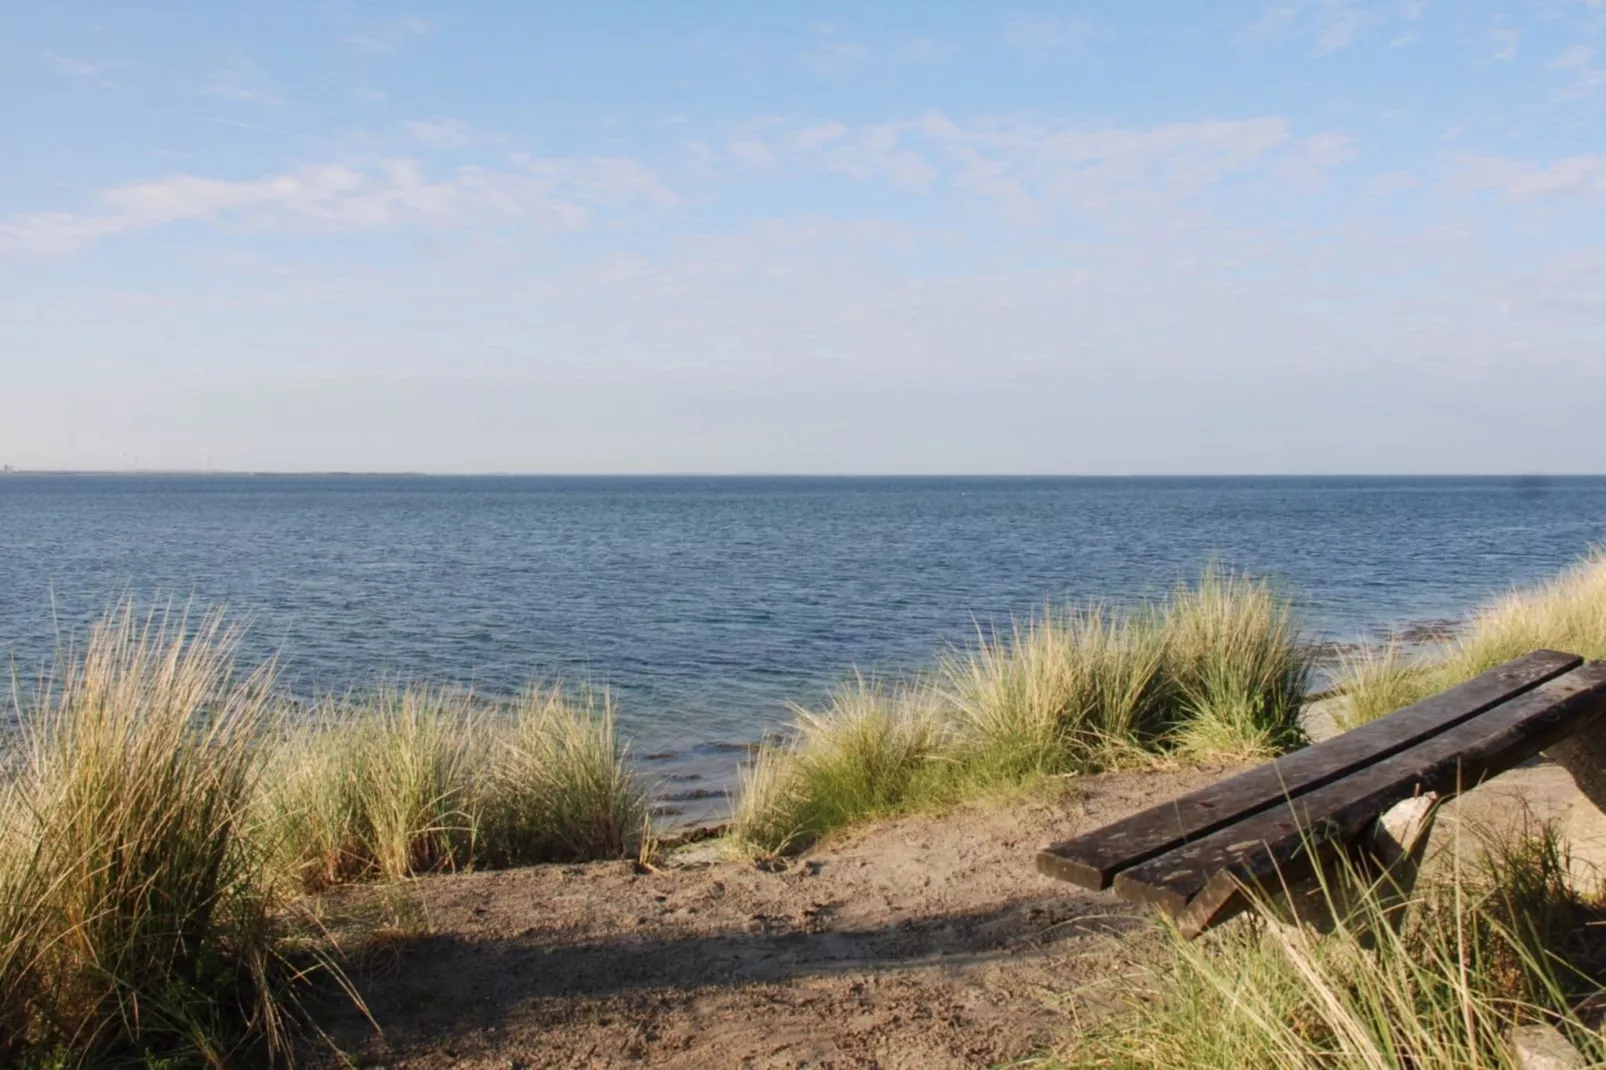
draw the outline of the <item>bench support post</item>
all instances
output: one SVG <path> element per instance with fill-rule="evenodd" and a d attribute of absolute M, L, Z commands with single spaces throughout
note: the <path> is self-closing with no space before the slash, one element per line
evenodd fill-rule
<path fill-rule="evenodd" d="M 1364 836 L 1350 844 L 1343 857 L 1330 858 L 1322 872 L 1287 888 L 1283 899 L 1291 916 L 1286 919 L 1267 919 L 1276 924 L 1294 924 L 1326 933 L 1348 914 L 1352 905 L 1343 895 L 1349 887 L 1342 872 L 1346 862 L 1375 883 L 1380 901 L 1388 909 L 1406 901 L 1414 888 L 1438 809 L 1439 795 L 1431 792 L 1400 802 L 1380 816 Z"/>
<path fill-rule="evenodd" d="M 1606 739 L 1591 730 L 1570 736 L 1544 752 L 1545 757 L 1567 769 L 1579 791 L 1568 814 L 1565 834 L 1569 855 L 1571 880 L 1576 890 L 1587 895 L 1602 891 L 1606 881 Z"/>

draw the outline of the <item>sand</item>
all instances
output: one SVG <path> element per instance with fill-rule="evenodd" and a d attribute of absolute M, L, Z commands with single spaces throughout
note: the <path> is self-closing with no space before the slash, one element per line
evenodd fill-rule
<path fill-rule="evenodd" d="M 332 1001 L 325 1022 L 332 1039 L 357 1065 L 407 1067 L 812 1067 L 949 1068 L 990 1066 L 1044 1051 L 1075 1029 L 1119 1008 L 1136 972 L 1164 954 L 1164 938 L 1153 918 L 1135 906 L 1043 877 L 1032 866 L 1036 849 L 1223 777 L 1241 766 L 1085 776 L 1022 800 L 973 806 L 945 816 L 904 818 L 848 832 L 783 865 L 727 857 L 719 840 L 673 852 L 648 871 L 624 861 L 430 877 L 409 883 L 403 892 L 372 887 L 342 889 L 324 902 L 333 932 L 352 954 L 350 971 L 382 1032 Z M 1456 814 L 1478 823 L 1564 816 L 1578 794 L 1564 770 L 1539 764 L 1504 775 L 1446 810 L 1433 835 L 1440 846 L 1455 846 Z M 333 1067 L 340 1061 L 326 1052 L 313 1061 Z"/>
<path fill-rule="evenodd" d="M 366 929 L 393 912 L 395 893 L 359 887 L 331 896 L 326 910 L 356 953 L 352 972 L 383 1034 L 348 1012 L 330 1018 L 330 1034 L 359 1064 L 405 1067 L 963 1067 L 987 1066 L 1043 1050 L 1077 1022 L 1109 1012 L 1121 977 L 1162 946 L 1159 928 L 1138 908 L 1043 877 L 1032 867 L 1036 849 L 1213 780 L 1229 768 L 1087 776 L 1026 800 L 970 807 L 948 816 L 903 818 L 841 835 L 783 866 L 723 857 L 717 841 L 674 852 L 650 872 L 619 862 L 432 877 L 413 882 L 400 913 L 412 922 L 372 935 Z"/>

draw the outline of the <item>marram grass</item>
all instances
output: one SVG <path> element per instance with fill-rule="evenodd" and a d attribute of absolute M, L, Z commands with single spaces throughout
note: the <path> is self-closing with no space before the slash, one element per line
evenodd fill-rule
<path fill-rule="evenodd" d="M 1173 757 L 1250 759 L 1270 756 L 1300 741 L 1298 716 L 1309 683 L 1310 663 L 1287 601 L 1265 582 L 1213 569 L 1159 603 L 1124 611 L 1101 605 L 1045 613 L 942 657 L 934 679 L 890 691 L 856 678 L 837 691 L 824 711 L 799 710 L 791 738 L 765 746 L 745 775 L 732 828 L 738 840 L 763 853 L 801 848 L 831 829 L 860 819 L 1026 784 L 1045 776 L 1100 771 Z"/>
<path fill-rule="evenodd" d="M 1505 840 L 1488 840 L 1478 862 L 1443 861 L 1403 903 L 1351 868 L 1337 870 L 1326 889 L 1334 920 L 1328 931 L 1262 922 L 1277 910 L 1275 902 L 1191 943 L 1171 932 L 1168 952 L 1135 983 L 1124 1010 L 1067 1039 L 1060 1053 L 1037 1064 L 1043 1068 L 1112 1067 L 1157 1070 L 1282 1070 L 1286 1068 L 1370 1068 L 1374 1070 L 1457 1070 L 1468 1067 L 1502 1068 L 1516 1065 L 1507 1039 L 1514 1024 L 1551 1021 L 1581 1047 L 1594 1066 L 1606 1053 L 1600 1038 L 1578 1022 L 1571 1008 L 1597 986 L 1581 968 L 1591 959 L 1587 943 L 1600 911 L 1569 890 L 1564 849 L 1553 829 L 1540 826 Z"/>
<path fill-rule="evenodd" d="M 626 857 L 635 852 L 645 824 L 646 790 L 629 766 L 607 693 L 531 688 L 512 710 L 435 689 L 412 688 L 385 692 L 365 701 L 336 703 L 308 728 L 289 729 L 267 749 L 268 786 L 260 795 L 261 834 L 279 860 L 276 870 L 305 891 L 372 876 L 393 879 L 470 867 Z"/>
<path fill-rule="evenodd" d="M 286 968 L 276 951 L 277 901 L 247 827 L 259 771 L 255 746 L 270 716 L 271 664 L 241 677 L 231 667 L 236 636 L 214 615 L 197 623 L 163 616 L 139 617 L 127 603 L 93 629 L 81 651 L 68 654 L 17 711 L 22 733 L 0 814 L 0 1056 L 16 1059 L 41 1051 L 60 1051 L 64 1062 L 86 1064 L 139 1053 L 221 1066 L 233 1063 L 245 1045 L 283 1054 Z"/>
<path fill-rule="evenodd" d="M 743 771 L 741 788 L 732 823 L 737 839 L 767 852 L 777 852 L 804 846 L 832 828 L 907 808 L 915 798 L 938 790 L 954 760 L 950 735 L 930 703 L 928 693 L 917 688 L 891 689 L 857 676 L 834 692 L 827 710 L 817 713 L 797 708 L 795 732 L 789 741 L 762 746 L 752 765 Z"/>
<path fill-rule="evenodd" d="M 627 856 L 644 830 L 645 793 L 627 763 L 606 695 L 534 689 L 512 710 L 435 690 L 398 688 L 362 702 L 333 703 L 311 722 L 288 714 L 275 694 L 272 663 L 241 673 L 235 663 L 238 634 L 219 617 L 141 616 L 126 602 L 93 627 L 81 650 L 64 652 L 56 668 L 31 688 L 14 685 L 17 725 L 0 774 L 0 1064 L 65 1066 L 131 1062 L 225 1066 L 291 1057 L 291 1027 L 299 1023 L 297 982 L 334 963 L 309 957 L 290 917 L 297 894 L 368 876 L 397 879 L 454 867 Z"/>
<path fill-rule="evenodd" d="M 1548 648 L 1596 659 L 1606 658 L 1606 550 L 1596 550 L 1567 570 L 1532 587 L 1516 590 L 1473 612 L 1461 635 L 1418 658 L 1407 658 L 1395 647 L 1364 651 L 1351 660 L 1340 686 L 1350 703 L 1346 724 L 1361 724 L 1464 681 L 1534 649 Z"/>

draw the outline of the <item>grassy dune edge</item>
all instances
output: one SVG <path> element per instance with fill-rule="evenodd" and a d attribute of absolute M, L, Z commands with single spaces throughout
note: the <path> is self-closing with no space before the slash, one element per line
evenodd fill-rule
<path fill-rule="evenodd" d="M 1103 771 L 1158 761 L 1266 757 L 1302 742 L 1298 718 L 1310 681 L 1311 659 L 1297 632 L 1290 604 L 1269 583 L 1212 569 L 1195 584 L 1180 587 L 1166 599 L 1128 611 L 1099 605 L 1044 613 L 942 657 L 932 680 L 887 686 L 856 677 L 838 689 L 825 710 L 799 710 L 790 739 L 765 746 L 744 778 L 733 821 L 733 835 L 755 851 L 780 853 L 806 846 L 831 829 L 862 819 L 1028 785 L 1046 776 Z"/>
<path fill-rule="evenodd" d="M 1410 658 L 1395 644 L 1369 648 L 1348 659 L 1339 687 L 1350 703 L 1341 727 L 1353 727 L 1461 682 L 1533 649 L 1550 648 L 1594 659 L 1606 658 L 1606 549 L 1597 549 L 1568 569 L 1530 588 L 1518 589 L 1474 611 L 1459 636 Z"/>

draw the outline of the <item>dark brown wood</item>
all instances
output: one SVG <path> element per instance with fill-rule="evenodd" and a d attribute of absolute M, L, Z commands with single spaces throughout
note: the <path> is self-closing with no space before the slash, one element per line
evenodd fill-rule
<path fill-rule="evenodd" d="M 1044 873 L 1097 891 L 1109 887 L 1116 874 L 1279 804 L 1291 796 L 1310 791 L 1406 749 L 1582 665 L 1578 656 L 1539 649 L 1457 686 L 1319 744 L 1296 751 L 1273 762 L 1114 823 L 1075 839 L 1048 847 L 1037 855 L 1037 868 Z"/>
<path fill-rule="evenodd" d="M 1451 793 L 1464 790 L 1523 761 L 1575 731 L 1588 731 L 1606 712 L 1606 662 L 1581 667 L 1380 762 L 1117 875 L 1114 890 L 1127 899 L 1154 904 L 1176 917 L 1186 933 L 1199 932 L 1247 906 L 1243 888 L 1259 886 L 1270 891 L 1308 876 L 1318 855 L 1354 840 L 1392 805 L 1425 792 Z"/>

